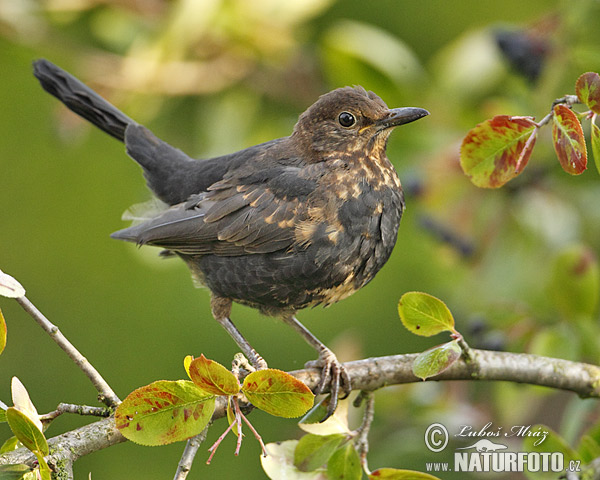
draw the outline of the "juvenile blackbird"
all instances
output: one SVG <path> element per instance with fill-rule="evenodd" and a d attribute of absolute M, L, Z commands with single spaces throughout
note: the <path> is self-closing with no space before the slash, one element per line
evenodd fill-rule
<path fill-rule="evenodd" d="M 322 96 L 300 116 L 290 136 L 277 139 L 220 157 L 195 160 L 159 139 L 143 126 L 139 125 L 68 73 L 44 59 L 34 62 L 34 73 L 45 90 L 56 97 L 70 109 L 112 136 L 125 143 L 128 155 L 141 166 L 148 185 L 156 197 L 168 205 L 165 210 L 140 224 L 112 233 L 113 238 L 162 248 L 186 262 L 195 280 L 210 289 L 212 314 L 229 333 L 249 360 L 258 368 L 267 366 L 230 320 L 232 301 L 258 308 L 263 314 L 280 317 L 302 335 L 318 352 L 322 375 L 316 394 L 330 384 L 331 398 L 328 415 L 335 410 L 340 389 L 350 392 L 350 379 L 335 355 L 295 318 L 296 310 L 321 304 L 327 306 L 352 294 L 369 282 L 389 258 L 395 243 L 404 205 L 402 188 L 397 174 L 386 155 L 386 145 L 392 129 L 428 115 L 426 110 L 419 108 L 389 109 L 377 95 L 360 87 L 336 89 Z"/>

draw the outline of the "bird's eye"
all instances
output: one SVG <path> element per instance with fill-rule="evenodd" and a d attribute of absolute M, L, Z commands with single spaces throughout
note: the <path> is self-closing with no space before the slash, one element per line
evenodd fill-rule
<path fill-rule="evenodd" d="M 344 128 L 352 127 L 356 122 L 356 120 L 353 114 L 343 111 L 345 112 L 340 113 L 338 120 L 341 126 L 346 127 Z"/>

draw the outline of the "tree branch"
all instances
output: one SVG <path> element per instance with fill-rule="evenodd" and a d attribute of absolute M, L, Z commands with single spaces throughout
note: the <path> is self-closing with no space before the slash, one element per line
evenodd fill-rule
<path fill-rule="evenodd" d="M 447 370 L 432 379 L 441 381 L 454 380 L 470 380 L 507 381 L 530 384 L 571 391 L 582 397 L 600 397 L 600 366 L 532 355 L 480 350 L 472 350 L 473 360 L 469 363 L 459 360 Z M 116 428 L 112 417 L 63 434 L 49 440 L 50 450 L 49 464 L 54 465 L 63 461 L 73 462 L 80 457 L 126 440 Z M 353 390 L 374 390 L 389 385 L 422 382 L 412 374 L 412 365 L 417 353 L 372 358 L 345 363 L 344 365 L 352 379 Z M 32 453 L 24 449 L 20 449 L 0 456 L 0 464 L 26 463 L 31 465 L 35 458 Z M 289 372 L 314 389 L 319 383 L 321 369 L 307 369 Z M 219 397 L 213 420 L 224 417 L 226 404 L 224 397 Z"/>

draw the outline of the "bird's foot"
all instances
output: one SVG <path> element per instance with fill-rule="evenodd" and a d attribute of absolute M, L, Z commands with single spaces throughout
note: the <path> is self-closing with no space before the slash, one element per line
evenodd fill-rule
<path fill-rule="evenodd" d="M 321 421 L 322 422 L 331 416 L 337 407 L 340 390 L 344 393 L 342 398 L 346 398 L 352 390 L 350 377 L 342 363 L 340 363 L 334 353 L 328 347 L 323 347 L 319 353 L 319 359 L 307 362 L 304 367 L 311 368 L 321 368 L 321 379 L 314 392 L 317 395 L 323 392 L 328 384 L 331 396 L 326 415 Z"/>

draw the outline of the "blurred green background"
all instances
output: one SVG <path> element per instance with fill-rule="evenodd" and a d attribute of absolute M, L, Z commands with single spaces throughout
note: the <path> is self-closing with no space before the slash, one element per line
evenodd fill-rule
<path fill-rule="evenodd" d="M 72 72 L 160 137 L 197 158 L 225 153 L 289 134 L 299 114 L 321 94 L 336 87 L 359 84 L 377 93 L 392 107 L 409 105 L 427 108 L 432 116 L 394 132 L 387 150 L 406 188 L 407 208 L 393 256 L 374 281 L 352 297 L 332 307 L 301 312 L 298 318 L 345 360 L 420 351 L 448 339 L 418 339 L 402 328 L 395 305 L 403 292 L 420 289 L 444 299 L 455 315 L 458 328 L 473 347 L 524 351 L 599 363 L 597 252 L 600 248 L 600 182 L 594 167 L 575 179 L 561 171 L 544 130 L 525 173 L 500 191 L 484 191 L 472 186 L 457 166 L 460 140 L 473 125 L 495 114 L 532 115 L 542 119 L 555 98 L 574 92 L 574 82 L 583 71 L 600 71 L 600 4 L 596 1 L 505 0 L 501 3 L 477 0 L 446 1 L 278 0 L 78 0 L 0 0 L 0 226 L 0 269 L 18 278 L 32 300 L 99 370 L 122 398 L 135 388 L 158 379 L 184 378 L 183 357 L 201 354 L 228 365 L 237 348 L 211 317 L 207 292 L 195 290 L 183 262 L 158 259 L 156 251 L 110 240 L 109 233 L 125 226 L 119 217 L 128 206 L 150 198 L 139 169 L 124 153 L 124 146 L 79 120 L 40 88 L 31 73 L 31 61 L 42 56 Z M 583 428 L 599 419 L 596 402 L 577 400 L 574 395 L 515 385 L 430 382 L 378 391 L 376 418 L 371 436 L 370 466 L 424 469 L 425 461 L 442 461 L 424 448 L 423 433 L 430 423 L 510 426 L 546 422 L 576 444 Z M 95 404 L 95 392 L 89 382 L 15 302 L 2 298 L 0 305 L 8 323 L 8 344 L 0 360 L 0 399 L 10 404 L 10 379 L 14 374 L 25 384 L 40 413 L 53 410 L 59 402 Z M 75 478 L 172 478 L 184 444 L 151 449 L 126 443 L 78 460 Z M 235 323 L 272 367 L 299 369 L 315 352 L 280 322 L 239 306 L 232 312 Z M 203 464 L 207 456 L 203 446 L 189 478 L 266 478 L 260 467 L 258 445 L 248 436 L 239 457 L 233 457 L 234 437 L 227 439 L 209 468 Z M 540 62 L 539 76 L 515 66 L 499 47 L 499 33 L 525 36 L 531 44 L 525 64 Z M 255 411 L 251 419 L 267 443 L 300 436 L 294 420 L 276 419 Z M 564 255 L 584 262 L 590 273 L 583 283 L 569 278 Z M 62 416 L 46 432 L 50 437 L 85 423 L 85 419 Z M 226 427 L 220 421 L 211 428 L 206 449 Z M 582 290 L 588 300 L 584 306 L 571 300 Z M 7 425 L 0 425 L 0 440 L 10 435 Z M 482 478 L 517 478 L 486 474 Z"/>

